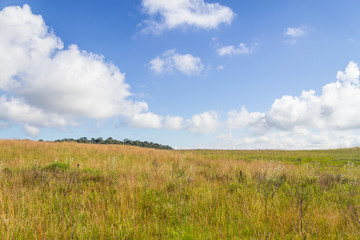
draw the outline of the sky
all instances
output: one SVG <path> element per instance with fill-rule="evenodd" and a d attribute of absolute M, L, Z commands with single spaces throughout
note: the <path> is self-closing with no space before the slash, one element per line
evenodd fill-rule
<path fill-rule="evenodd" d="M 50 0 L 0 0 L 0 139 L 55 140 L 65 138 L 96 137 L 148 141 L 169 145 L 177 149 L 199 148 L 220 149 L 324 149 L 360 146 L 360 14 L 360 1 L 354 0 L 170 0 Z"/>

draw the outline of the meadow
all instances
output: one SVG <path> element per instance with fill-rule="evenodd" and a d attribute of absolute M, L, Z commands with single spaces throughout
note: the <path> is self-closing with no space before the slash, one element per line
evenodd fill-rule
<path fill-rule="evenodd" d="M 0 239 L 359 239 L 360 233 L 360 148 L 330 150 L 296 151 L 255 150 L 249 151 L 198 150 L 160 150 L 118 145 L 98 145 L 67 142 L 59 143 L 22 140 L 0 140 Z"/>

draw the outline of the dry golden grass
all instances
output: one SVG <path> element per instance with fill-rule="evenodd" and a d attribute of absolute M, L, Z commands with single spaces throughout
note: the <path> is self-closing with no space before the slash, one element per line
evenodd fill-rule
<path fill-rule="evenodd" d="M 359 177 L 360 170 L 357 165 L 360 154 L 359 148 L 322 151 L 208 151 L 204 150 L 180 151 L 154 150 L 128 146 L 66 143 L 35 142 L 24 140 L 0 140 L 0 239 L 301 239 L 305 238 L 322 239 L 357 239 L 360 232 L 360 207 Z"/>

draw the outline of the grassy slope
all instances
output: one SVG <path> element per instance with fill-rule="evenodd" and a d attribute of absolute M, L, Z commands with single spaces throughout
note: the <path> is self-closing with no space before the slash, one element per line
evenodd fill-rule
<path fill-rule="evenodd" d="M 290 239 L 314 238 L 319 239 L 356 239 L 360 232 L 360 215 L 359 168 L 360 148 L 322 151 L 212 151 L 204 150 L 182 151 L 166 151 L 125 146 L 103 145 L 93 145 L 70 143 L 53 143 L 7 140 L 1 140 L 0 145 L 0 239 L 144 239 L 265 239 L 269 238 Z"/>

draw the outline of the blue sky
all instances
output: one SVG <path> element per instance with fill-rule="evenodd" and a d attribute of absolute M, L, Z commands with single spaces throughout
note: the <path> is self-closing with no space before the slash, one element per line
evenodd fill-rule
<path fill-rule="evenodd" d="M 95 1 L 75 0 L 29 1 L 1 0 L 0 6 L 0 138 L 22 138 L 52 140 L 63 138 L 96 137 L 153 141 L 179 148 L 250 149 L 306 149 L 360 146 L 360 89 L 358 64 L 360 53 L 360 2 L 356 0 L 285 0 L 273 1 L 249 0 L 245 1 L 225 0 L 221 1 L 189 0 Z"/>

